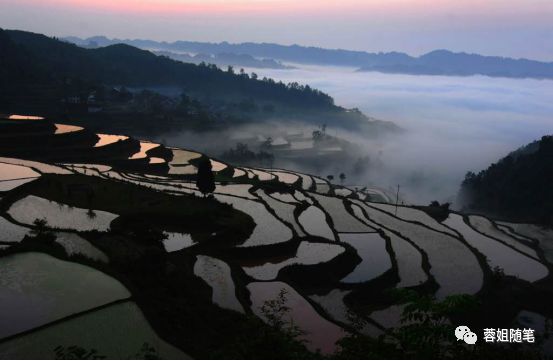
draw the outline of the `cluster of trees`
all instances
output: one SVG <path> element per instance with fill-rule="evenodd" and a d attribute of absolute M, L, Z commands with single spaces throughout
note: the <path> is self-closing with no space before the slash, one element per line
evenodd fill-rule
<path fill-rule="evenodd" d="M 220 157 L 231 163 L 244 164 L 257 164 L 267 166 L 270 168 L 272 167 L 274 160 L 274 154 L 262 150 L 257 153 L 249 149 L 248 145 L 243 143 L 237 143 L 235 147 L 228 150 L 224 152 Z"/>
<path fill-rule="evenodd" d="M 459 196 L 459 202 L 463 205 L 465 210 L 483 212 L 496 216 L 523 222 L 539 223 L 553 226 L 553 136 L 545 136 L 537 143 L 533 143 L 511 154 L 477 174 L 468 172 L 463 182 Z"/>
<path fill-rule="evenodd" d="M 346 177 L 345 173 L 340 173 L 338 177 L 342 185 L 345 181 L 347 177 Z M 327 175 L 327 177 L 326 177 L 330 183 L 332 183 L 334 179 L 334 175 L 330 174 L 331 175 Z"/>

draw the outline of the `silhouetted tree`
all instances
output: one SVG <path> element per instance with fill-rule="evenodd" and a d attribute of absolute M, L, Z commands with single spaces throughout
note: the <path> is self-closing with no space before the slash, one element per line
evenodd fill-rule
<path fill-rule="evenodd" d="M 321 131 L 317 130 L 316 130 L 312 132 L 312 137 L 315 142 L 317 142 L 323 139 L 323 133 Z"/>
<path fill-rule="evenodd" d="M 263 143 L 262 141 L 261 147 L 264 148 L 270 149 L 272 146 L 273 141 L 272 137 L 267 137 L 265 141 Z"/>
<path fill-rule="evenodd" d="M 344 173 L 340 173 L 339 178 L 342 185 L 346 179 L 346 175 Z"/>
<path fill-rule="evenodd" d="M 205 196 L 209 194 L 214 192 L 215 188 L 215 181 L 213 172 L 211 162 L 208 158 L 203 158 L 200 162 L 198 166 L 198 172 L 197 177 L 196 184 L 200 192 Z"/>
<path fill-rule="evenodd" d="M 332 182 L 334 180 L 334 176 L 332 175 L 327 175 L 327 180 L 328 178 L 329 182 Z"/>
<path fill-rule="evenodd" d="M 49 233 L 49 227 L 47 222 L 46 219 L 37 219 L 39 218 L 35 219 L 33 223 L 34 227 L 31 231 L 32 235 L 37 237 L 42 236 Z"/>

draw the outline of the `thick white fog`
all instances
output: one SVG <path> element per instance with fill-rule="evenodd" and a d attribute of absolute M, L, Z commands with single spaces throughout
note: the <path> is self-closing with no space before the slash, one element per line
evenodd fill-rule
<path fill-rule="evenodd" d="M 367 180 L 385 188 L 401 183 L 406 200 L 418 203 L 436 199 L 444 201 L 453 199 L 466 172 L 470 170 L 479 171 L 508 153 L 544 135 L 553 133 L 553 81 L 547 80 L 492 78 L 482 76 L 462 77 L 420 76 L 385 74 L 373 72 L 359 73 L 349 68 L 310 66 L 291 64 L 298 68 L 290 70 L 255 69 L 256 74 L 288 82 L 297 81 L 325 91 L 335 98 L 336 104 L 349 108 L 357 107 L 369 116 L 394 122 L 408 131 L 402 136 L 377 142 L 360 140 L 373 154 L 380 150 L 387 170 L 367 175 Z"/>

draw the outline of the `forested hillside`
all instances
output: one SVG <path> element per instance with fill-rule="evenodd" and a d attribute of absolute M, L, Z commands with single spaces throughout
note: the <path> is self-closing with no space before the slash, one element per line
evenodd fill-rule
<path fill-rule="evenodd" d="M 48 72 L 51 76 L 50 81 L 57 81 L 69 78 L 76 78 L 87 82 L 131 86 L 179 86 L 191 93 L 218 95 L 229 93 L 285 103 L 290 106 L 305 108 L 313 107 L 331 109 L 334 105 L 331 97 L 317 90 L 296 83 L 290 84 L 277 83 L 269 79 L 262 79 L 242 73 L 237 74 L 231 69 L 224 71 L 214 66 L 205 65 L 201 66 L 180 62 L 123 44 L 119 44 L 97 49 L 86 49 L 42 35 L 19 31 L 3 31 L 0 39 L 3 49 L 0 62 L 7 65 L 4 71 L 10 74 L 12 81 L 35 81 L 40 73 L 34 64 L 40 64 L 40 68 Z M 12 68 L 20 68 L 21 71 L 12 72 Z M 17 61 L 20 58 L 27 58 L 26 62 Z"/>
<path fill-rule="evenodd" d="M 539 142 L 535 142 L 512 153 L 478 174 L 469 171 L 464 180 L 460 194 L 460 200 L 464 203 L 466 210 L 485 212 L 523 222 L 534 222 L 553 225 L 553 136 L 544 136 Z"/>

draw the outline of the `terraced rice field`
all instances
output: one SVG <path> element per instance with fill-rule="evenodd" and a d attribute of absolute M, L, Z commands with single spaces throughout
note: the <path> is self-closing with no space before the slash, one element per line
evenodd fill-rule
<path fill-rule="evenodd" d="M 318 201 L 330 216 L 334 224 L 334 228 L 338 233 L 345 232 L 374 232 L 375 230 L 362 223 L 348 212 L 345 207 L 344 202 L 342 199 L 334 197 L 325 196 L 313 193 L 309 195 Z"/>
<path fill-rule="evenodd" d="M 173 154 L 173 158 L 171 162 L 169 163 L 172 165 L 184 165 L 189 164 L 190 161 L 196 159 L 200 158 L 202 155 L 199 153 L 191 151 L 173 148 L 171 148 L 171 150 Z"/>
<path fill-rule="evenodd" d="M 335 241 L 335 236 L 331 228 L 327 222 L 325 213 L 322 210 L 315 206 L 309 206 L 306 210 L 302 212 L 298 218 L 299 223 L 300 223 L 305 231 L 310 235 L 325 238 L 332 241 Z"/>
<path fill-rule="evenodd" d="M 499 222 L 497 223 L 499 224 L 510 227 L 513 231 L 522 236 L 532 239 L 536 240 L 541 241 L 549 239 L 549 240 L 553 239 L 553 230 L 542 227 L 537 225 L 517 223 Z"/>
<path fill-rule="evenodd" d="M 27 183 L 34 181 L 37 178 L 30 178 L 26 179 L 20 179 L 14 180 L 0 181 L 0 192 L 6 192 L 10 191 Z"/>
<path fill-rule="evenodd" d="M 215 193 L 220 194 L 230 195 L 238 197 L 246 198 L 254 200 L 257 199 L 256 196 L 250 193 L 250 190 L 253 186 L 249 184 L 235 184 L 223 185 L 217 184 L 216 186 Z"/>
<path fill-rule="evenodd" d="M 349 197 L 353 193 L 350 189 L 344 188 L 336 188 L 334 191 L 335 194 L 342 197 Z"/>
<path fill-rule="evenodd" d="M 314 182 L 311 176 L 303 174 L 297 173 L 296 173 L 302 180 L 302 188 L 305 190 L 310 190 L 312 187 Z"/>
<path fill-rule="evenodd" d="M 397 274 L 399 278 L 396 288 L 414 287 L 434 279 L 439 287 L 435 295 L 439 300 L 453 294 L 476 294 L 484 285 L 484 269 L 499 267 L 507 274 L 532 282 L 546 277 L 549 271 L 539 260 L 538 245 L 549 260 L 553 259 L 553 232 L 530 225 L 498 224 L 484 217 L 468 216 L 469 224 L 460 215 L 452 214 L 446 222 L 440 223 L 416 208 L 404 206 L 396 207 L 390 204 L 363 202 L 364 198 L 386 202 L 390 200 L 385 191 L 370 188 L 360 191 L 330 184 L 325 179 L 284 170 L 237 168 L 212 159 L 213 172 L 229 171 L 218 175 L 214 198 L 251 217 L 256 225 L 247 239 L 242 245 L 209 243 L 209 228 L 193 235 L 203 244 L 196 244 L 189 234 L 167 231 L 163 246 L 171 255 L 158 253 L 176 267 L 181 259 L 186 267 L 194 260 L 193 273 L 211 288 L 212 302 L 218 307 L 242 313 L 250 312 L 243 284 L 256 280 L 248 285 L 252 312 L 263 320 L 268 321 L 261 309 L 265 301 L 275 300 L 283 289 L 289 312 L 285 317 L 303 330 L 310 349 L 330 353 L 336 349 L 336 342 L 347 334 L 336 324 L 353 326 L 355 317 L 368 319 L 361 332 L 375 337 L 382 334 L 383 328 L 399 326 L 403 306 L 368 302 L 366 308 L 370 313 L 352 314 L 346 303 L 356 304 L 373 281 L 384 275 Z M 95 349 L 105 357 L 132 358 L 145 341 L 156 347 L 162 357 L 182 358 L 188 356 L 158 338 L 137 306 L 129 300 L 130 294 L 118 281 L 89 267 L 37 253 L 20 253 L 0 258 L 0 338 L 26 331 L 30 332 L 0 344 L 0 356 L 27 357 L 53 355 L 51 344 L 72 344 Z M 43 173 L 78 174 L 109 180 L 128 183 L 162 192 L 188 207 L 189 194 L 202 196 L 195 184 L 195 177 L 178 177 L 198 173 L 192 162 L 203 154 L 172 148 L 173 156 L 168 168 L 157 164 L 165 163 L 165 159 L 147 156 L 147 152 L 160 145 L 142 141 L 140 151 L 129 158 L 145 160 L 128 163 L 126 155 L 109 165 L 81 164 L 54 165 L 0 157 L 0 185 L 40 177 Z M 0 216 L 0 249 L 18 250 L 12 245 L 23 239 L 36 219 L 44 218 L 69 256 L 85 256 L 99 263 L 86 263 L 103 268 L 118 265 L 117 254 L 110 253 L 112 264 L 105 252 L 112 251 L 104 242 L 112 237 L 126 237 L 119 233 L 97 235 L 77 232 L 108 231 L 117 214 L 78 208 L 29 195 L 11 205 L 5 218 Z M 333 271 L 333 267 L 355 259 L 348 251 L 352 248 L 361 259 L 361 263 L 350 266 L 350 274 L 340 273 L 341 281 L 330 277 L 328 284 L 316 283 L 311 289 L 302 277 L 314 277 L 315 270 Z M 99 135 L 97 149 L 129 138 L 121 136 Z M 70 315 L 74 316 L 38 330 L 34 329 Z M 298 272 L 280 272 L 290 266 L 303 273 L 298 281 Z M 179 230 L 174 226 L 159 224 L 158 229 Z M 4 206 L 11 196 L 2 194 Z M 231 173 L 235 179 L 228 183 Z"/>
<path fill-rule="evenodd" d="M 297 199 L 295 198 L 293 194 L 289 193 L 285 193 L 276 192 L 269 194 L 270 197 L 277 200 L 281 202 L 289 203 L 293 203 L 295 204 L 299 203 Z"/>
<path fill-rule="evenodd" d="M 548 272 L 547 268 L 539 262 L 507 246 L 476 231 L 464 222 L 462 216 L 452 213 L 444 223 L 459 232 L 468 243 L 480 251 L 487 259 L 489 266 L 493 269 L 497 267 L 503 270 L 506 275 L 511 275 L 530 282 L 534 282 L 547 276 Z"/>
<path fill-rule="evenodd" d="M 192 183 L 181 183 L 177 182 L 171 183 L 153 182 L 151 179 L 137 178 L 127 174 L 122 174 L 118 172 L 111 171 L 101 174 L 102 178 L 111 179 L 154 189 L 163 192 L 174 195 L 193 194 L 197 196 L 202 196 L 201 192 L 198 191 L 196 186 Z"/>
<path fill-rule="evenodd" d="M 129 137 L 120 135 L 102 134 L 96 134 L 99 138 L 98 142 L 93 146 L 96 148 L 106 146 L 112 144 L 129 139 Z"/>
<path fill-rule="evenodd" d="M 351 324 L 348 315 L 349 310 L 344 302 L 344 298 L 351 293 L 351 290 L 346 290 L 334 289 L 326 294 L 322 295 L 312 295 L 308 297 L 315 302 L 324 309 L 325 312 L 334 320 L 341 323 L 346 324 Z"/>
<path fill-rule="evenodd" d="M 495 226 L 490 220 L 484 217 L 471 215 L 468 218 L 471 225 L 479 232 L 491 238 L 495 238 L 525 254 L 533 258 L 540 259 L 535 250 L 506 234 L 497 228 Z"/>
<path fill-rule="evenodd" d="M 56 243 L 62 245 L 69 256 L 77 255 L 81 255 L 86 257 L 92 260 L 105 263 L 109 262 L 107 255 L 91 244 L 91 243 L 80 236 L 74 233 L 62 232 L 56 232 Z"/>
<path fill-rule="evenodd" d="M 520 235 L 537 241 L 539 247 L 544 253 L 545 258 L 548 262 L 553 263 L 553 230 L 542 227 L 536 225 L 528 224 L 520 224 L 514 223 L 500 222 L 501 225 L 507 226 L 515 232 Z"/>
<path fill-rule="evenodd" d="M 270 181 L 276 178 L 273 174 L 261 170 L 253 169 L 247 169 L 256 176 L 258 177 L 259 181 Z"/>
<path fill-rule="evenodd" d="M 393 305 L 384 309 L 372 312 L 369 317 L 385 329 L 396 328 L 402 325 L 401 320 L 404 309 L 404 305 Z"/>
<path fill-rule="evenodd" d="M 353 211 L 356 217 L 373 228 L 382 231 L 389 240 L 395 256 L 398 269 L 398 274 L 400 281 L 396 286 L 397 288 L 410 287 L 416 286 L 427 281 L 428 278 L 422 267 L 422 254 L 407 240 L 367 219 L 364 214 L 362 208 L 357 204 L 352 204 Z"/>
<path fill-rule="evenodd" d="M 83 265 L 59 260 L 48 255 L 40 253 L 23 253 L 0 258 L 0 288 L 2 292 L 0 299 L 0 338 L 6 337 L 30 330 L 48 323 L 76 313 L 84 311 L 118 300 L 127 298 L 131 295 L 122 284 L 105 274 Z"/>
<path fill-rule="evenodd" d="M 293 323 L 306 333 L 303 337 L 307 342 L 306 347 L 312 351 L 319 350 L 324 354 L 330 354 L 336 350 L 336 342 L 347 334 L 340 327 L 321 317 L 309 303 L 298 293 L 291 287 L 285 283 L 279 282 L 255 282 L 249 284 L 247 287 L 251 294 L 252 310 L 257 316 L 266 321 L 265 315 L 260 311 L 265 301 L 277 299 L 281 290 L 285 290 L 286 304 L 290 309 L 290 313 L 286 315 L 285 320 Z"/>
<path fill-rule="evenodd" d="M 369 203 L 371 207 L 374 207 L 394 215 L 398 218 L 408 221 L 417 222 L 422 224 L 432 229 L 442 232 L 447 233 L 453 236 L 458 236 L 455 232 L 449 228 L 444 226 L 431 217 L 426 213 L 420 210 L 413 208 L 401 206 L 398 206 L 396 211 L 396 205 L 377 203 Z"/>
<path fill-rule="evenodd" d="M 0 215 L 0 242 L 7 243 L 14 243 L 19 242 L 23 239 L 25 235 L 29 233 L 29 229 L 12 223 Z"/>
<path fill-rule="evenodd" d="M 244 271 L 254 279 L 266 281 L 275 279 L 278 275 L 279 271 L 284 268 L 291 265 L 313 265 L 329 261 L 346 251 L 343 247 L 335 244 L 319 243 L 301 242 L 296 252 L 295 256 L 284 261 L 276 263 L 269 262 L 259 266 L 251 267 L 243 267 Z"/>
<path fill-rule="evenodd" d="M 316 185 L 316 192 L 319 193 L 324 194 L 328 194 L 330 191 L 330 185 L 326 184 L 322 184 L 318 183 Z"/>
<path fill-rule="evenodd" d="M 293 235 L 291 230 L 273 216 L 265 207 L 262 203 L 229 196 L 216 194 L 215 197 L 219 202 L 232 205 L 234 208 L 247 214 L 252 217 L 256 224 L 256 226 L 249 238 L 241 247 L 253 247 L 281 243 L 289 241 Z"/>
<path fill-rule="evenodd" d="M 315 177 L 312 177 L 316 185 L 317 184 L 324 184 L 328 185 L 329 184 L 326 180 L 319 177 L 313 176 Z"/>
<path fill-rule="evenodd" d="M 54 349 L 59 345 L 66 347 L 77 345 L 87 350 L 97 350 L 97 356 L 109 359 L 132 359 L 137 357 L 144 343 L 146 343 L 155 349 L 161 359 L 189 359 L 189 356 L 161 339 L 152 328 L 137 305 L 131 301 L 117 304 L 89 313 L 78 316 L 65 321 L 4 342 L 0 344 L 0 359 L 58 359 Z"/>
<path fill-rule="evenodd" d="M 186 248 L 193 246 L 195 243 L 189 234 L 180 233 L 174 232 L 164 232 L 167 238 L 163 240 L 163 244 L 166 251 L 171 252 L 179 251 Z"/>
<path fill-rule="evenodd" d="M 166 162 L 165 159 L 156 157 L 151 157 L 149 160 L 149 164 L 161 164 Z"/>
<path fill-rule="evenodd" d="M 239 312 L 244 313 L 243 307 L 238 300 L 236 296 L 234 283 L 232 279 L 230 267 L 224 262 L 215 258 L 202 255 L 199 255 L 194 266 L 194 274 L 202 279 L 212 288 L 213 292 L 212 298 L 213 302 L 221 307 Z"/>
<path fill-rule="evenodd" d="M 212 171 L 215 172 L 219 172 L 225 170 L 228 166 L 225 164 L 215 160 L 211 159 L 210 161 L 212 166 Z"/>
<path fill-rule="evenodd" d="M 112 168 L 111 166 L 95 164 L 64 164 L 62 165 L 71 169 L 75 169 L 76 168 L 82 170 L 94 170 L 100 173 L 109 172 Z"/>
<path fill-rule="evenodd" d="M 353 201 L 358 205 L 368 214 L 369 219 L 387 229 L 400 235 L 404 238 L 408 239 L 425 252 L 431 266 L 430 272 L 440 286 L 436 296 L 440 298 L 455 294 L 475 294 L 480 290 L 483 284 L 483 273 L 475 254 L 458 239 L 442 233 L 431 230 L 425 227 L 401 220 L 380 210 L 370 207 L 360 201 Z"/>
<path fill-rule="evenodd" d="M 197 167 L 193 165 L 179 166 L 170 165 L 169 175 L 192 175 L 197 174 L 198 170 Z"/>
<path fill-rule="evenodd" d="M 300 202 L 304 203 L 313 204 L 314 204 L 313 200 L 309 197 L 306 196 L 303 192 L 299 191 L 295 191 L 294 194 L 294 198 Z"/>
<path fill-rule="evenodd" d="M 140 150 L 136 153 L 132 155 L 129 159 L 142 159 L 147 157 L 147 152 L 155 148 L 160 146 L 159 144 L 147 142 L 140 142 Z"/>
<path fill-rule="evenodd" d="M 273 198 L 267 195 L 263 190 L 260 189 L 255 192 L 258 197 L 274 211 L 278 218 L 279 218 L 291 226 L 300 237 L 306 236 L 305 235 L 304 231 L 298 223 L 294 215 L 294 213 L 296 206 L 292 204 L 284 203 Z"/>
<path fill-rule="evenodd" d="M 521 240 L 525 242 L 533 244 L 537 243 L 537 241 L 524 236 L 513 231 L 509 226 L 498 223 L 496 223 L 497 228 L 506 234 L 516 239 Z"/>
<path fill-rule="evenodd" d="M 73 207 L 34 196 L 28 196 L 12 204 L 8 212 L 15 220 L 23 224 L 32 225 L 36 219 L 45 219 L 50 227 L 69 230 L 84 231 L 104 231 L 108 230 L 112 221 L 119 216 L 114 214 L 102 211 L 94 210 L 92 214 L 90 210 Z"/>
<path fill-rule="evenodd" d="M 316 303 L 334 320 L 343 324 L 353 326 L 356 317 L 354 313 L 352 313 L 344 302 L 344 298 L 352 291 L 346 290 L 335 289 L 324 295 L 313 295 L 308 297 Z M 368 322 L 365 322 L 360 330 L 361 334 L 377 337 L 384 333 L 383 331 L 375 326 Z"/>
<path fill-rule="evenodd" d="M 77 126 L 62 124 L 55 124 L 56 128 L 55 133 L 56 135 L 70 133 L 81 131 L 85 128 Z"/>
<path fill-rule="evenodd" d="M 280 182 L 287 184 L 292 184 L 296 183 L 299 179 L 299 176 L 298 176 L 294 174 L 280 171 L 276 172 L 273 171 L 272 174 L 276 176 Z"/>
<path fill-rule="evenodd" d="M 427 281 L 428 277 L 422 266 L 422 255 L 417 249 L 406 240 L 389 231 L 384 231 L 386 235 L 390 240 L 392 249 L 393 249 L 397 263 L 398 270 L 398 274 L 400 281 L 396 286 L 396 288 L 403 288 L 417 286 Z"/>
<path fill-rule="evenodd" d="M 44 120 L 45 118 L 40 116 L 22 115 L 17 114 L 13 114 L 8 116 L 8 119 L 13 120 Z"/>
<path fill-rule="evenodd" d="M 247 172 L 243 170 L 238 168 L 234 168 L 233 174 L 233 178 L 237 178 L 241 177 L 246 176 Z"/>
<path fill-rule="evenodd" d="M 339 240 L 352 246 L 356 251 L 362 261 L 351 273 L 340 281 L 344 283 L 361 283 L 369 281 L 383 274 L 387 271 L 391 269 L 392 265 L 391 259 L 386 247 L 386 241 L 377 233 L 339 233 Z"/>
<path fill-rule="evenodd" d="M 19 165 L 31 168 L 43 174 L 58 174 L 60 175 L 73 174 L 72 172 L 64 168 L 53 165 L 43 163 L 34 161 L 24 160 L 12 158 L 0 157 L 0 163 L 3 163 Z"/>
<path fill-rule="evenodd" d="M 0 163 L 0 182 L 10 180 L 22 179 L 27 178 L 35 178 L 40 177 L 40 173 L 35 172 L 35 171 L 28 167 L 12 164 L 4 163 Z"/>

